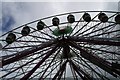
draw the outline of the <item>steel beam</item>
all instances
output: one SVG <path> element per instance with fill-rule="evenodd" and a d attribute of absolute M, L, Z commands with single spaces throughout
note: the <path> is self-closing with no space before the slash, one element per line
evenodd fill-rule
<path fill-rule="evenodd" d="M 105 45 L 116 46 L 120 46 L 120 41 L 115 41 L 103 38 L 97 38 L 83 37 L 71 36 L 72 37 L 68 37 L 68 40 L 72 41 L 81 42 L 85 42 L 89 44 L 101 45 Z"/>
<path fill-rule="evenodd" d="M 70 60 L 69 61 L 71 65 L 72 65 L 75 70 L 83 74 L 84 75 L 84 79 L 82 80 L 86 79 L 84 80 L 92 80 L 93 78 L 88 74 L 81 69 L 79 68 L 81 67 L 79 67 L 74 63 Z"/>
<path fill-rule="evenodd" d="M 2 60 L 2 66 L 4 66 L 8 64 L 12 63 L 24 58 L 25 57 L 37 51 L 50 46 L 52 45 L 57 41 L 55 40 L 51 40 L 53 41 L 49 41 L 39 45 L 40 46 L 33 47 L 20 52 L 16 53 L 16 55 L 12 57 L 5 59 Z"/>
<path fill-rule="evenodd" d="M 56 57 L 60 51 L 62 49 L 59 49 L 49 64 L 41 76 L 38 80 L 41 80 L 47 71 L 50 67 L 53 62 L 56 58 Z"/>
<path fill-rule="evenodd" d="M 120 64 L 116 63 L 112 63 L 112 67 L 116 69 L 119 69 L 120 71 Z"/>
<path fill-rule="evenodd" d="M 53 78 L 52 80 L 56 80 L 56 79 L 61 73 L 61 72 L 65 70 L 66 65 L 68 61 L 67 59 L 62 65 L 59 70 Z"/>
<path fill-rule="evenodd" d="M 55 52 L 57 47 L 58 47 L 58 43 L 51 51 L 48 51 L 48 52 L 44 58 L 40 61 L 39 61 L 35 67 L 31 70 L 24 76 L 19 80 L 27 80 L 39 67 L 48 57 L 49 59 L 49 55 L 50 56 Z"/>
<path fill-rule="evenodd" d="M 72 42 L 69 42 L 71 46 L 72 46 L 78 49 L 79 51 L 80 49 L 80 53 L 82 57 L 88 60 L 92 63 L 98 66 L 109 73 L 115 77 L 117 77 L 117 74 L 120 75 L 120 71 L 117 70 L 112 68 L 111 65 L 112 64 L 107 61 L 97 56 L 92 54 L 93 53 L 90 53 L 87 51 L 83 49 L 78 45 Z"/>
<path fill-rule="evenodd" d="M 24 64 L 16 68 L 14 66 L 15 69 L 4 75 L 1 77 L 4 77 L 10 74 L 23 67 L 24 67 L 30 63 L 36 60 L 37 59 L 38 59 L 48 53 L 45 53 L 35 58 L 28 62 L 27 62 Z M 41 51 L 37 53 L 43 52 L 44 51 Z"/>
<path fill-rule="evenodd" d="M 71 62 L 70 60 L 69 62 L 74 71 L 76 71 L 79 76 L 80 76 L 82 80 L 85 80 L 84 77 L 78 70 Z"/>
<path fill-rule="evenodd" d="M 61 71 L 61 72 L 58 77 L 58 80 L 61 80 L 61 78 L 63 74 L 64 70 L 65 72 L 66 66 L 66 64 Z"/>

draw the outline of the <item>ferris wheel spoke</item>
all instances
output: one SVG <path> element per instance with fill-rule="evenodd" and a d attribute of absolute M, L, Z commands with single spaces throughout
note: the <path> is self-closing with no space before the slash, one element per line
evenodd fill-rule
<path fill-rule="evenodd" d="M 56 38 L 52 36 L 47 33 L 45 33 L 41 31 L 39 32 L 41 33 L 48 36 L 49 37 L 54 39 Z"/>
<path fill-rule="evenodd" d="M 25 73 L 20 73 L 20 74 L 13 76 L 7 79 L 12 80 L 14 80 L 12 79 L 23 75 Z M 38 73 L 39 74 L 43 72 L 44 72 L 44 70 Z M 44 65 L 40 66 L 42 67 L 46 66 Z M 26 73 L 30 71 L 25 71 Z M 54 64 L 50 66 L 56 65 Z M 40 57 L 39 56 L 39 58 L 40 58 Z M 58 62 L 59 62 L 59 61 L 58 60 Z M 29 68 L 30 68 L 30 67 L 29 66 Z M 31 68 L 32 68 L 32 67 L 31 66 Z M 15 71 L 15 73 L 16 73 L 16 72 Z M 36 75 L 35 74 L 35 76 L 36 76 Z M 33 77 L 34 77 L 34 76 L 33 75 Z M 1 78 L 2 78 L 2 77 L 1 76 Z"/>
<path fill-rule="evenodd" d="M 50 39 L 38 36 L 31 35 L 27 35 L 35 38 L 36 38 L 48 40 L 50 40 Z"/>
<path fill-rule="evenodd" d="M 72 65 L 71 61 L 69 61 L 70 64 L 74 70 L 74 72 L 75 70 L 77 74 L 84 80 L 85 78 L 79 71 L 77 67 L 73 64 Z M 86 80 L 88 80 L 87 77 Z"/>
<path fill-rule="evenodd" d="M 96 32 L 98 32 L 107 28 L 112 27 L 114 28 L 116 26 L 115 22 L 114 24 L 111 24 L 102 28 L 98 29 L 88 33 L 82 35 L 82 36 L 86 36 Z"/>
<path fill-rule="evenodd" d="M 56 56 L 57 56 L 61 49 L 59 49 L 56 53 L 51 61 L 48 66 L 45 70 L 44 72 L 39 79 L 40 80 L 41 80 L 47 71 L 48 69 L 56 58 Z"/>
<path fill-rule="evenodd" d="M 31 35 L 27 35 L 35 38 L 45 39 L 46 40 L 50 40 L 50 39 L 38 36 Z M 52 36 L 51 36 L 48 34 L 41 31 L 40 30 L 41 33 L 46 35 L 53 39 L 56 39 Z M 20 38 L 23 38 L 25 36 L 21 36 L 19 37 L 14 41 L 17 42 L 18 42 Z M 9 44 L 6 44 L 6 45 L 2 47 L 2 49 L 6 48 Z M 35 32 L 36 31 L 32 31 L 32 32 L 29 33 L 31 34 Z M 20 34 L 22 33 L 15 32 L 14 33 Z M 1 41 L 5 41 L 7 40 L 3 40 Z M 40 40 L 38 40 L 39 42 L 40 42 Z M 45 42 L 43 41 L 41 41 L 41 42 Z M 31 42 L 33 41 L 28 41 Z M 35 30 L 36 30 L 36 29 L 35 28 Z M 20 42 L 21 42 L 21 41 L 20 40 Z"/>
<path fill-rule="evenodd" d="M 57 62 L 54 63 L 54 65 L 57 64 L 44 78 L 47 78 L 62 63 L 59 61 L 59 63 Z M 58 64 L 57 63 L 58 63 Z"/>
<path fill-rule="evenodd" d="M 117 69 L 112 67 L 112 64 L 107 61 L 106 61 L 105 60 L 97 56 L 95 56 L 93 55 L 91 56 L 91 59 L 88 58 L 87 55 L 86 58 L 85 57 L 84 58 L 88 60 L 94 64 L 106 71 L 115 77 L 117 77 L 117 74 L 120 75 L 119 73 L 120 73 L 119 70 L 117 70 Z M 100 63 L 101 61 L 102 63 Z M 94 60 L 95 59 L 95 61 Z M 97 61 L 95 62 L 95 61 Z M 83 57 L 83 56 L 82 56 Z M 93 56 L 93 57 L 92 57 Z M 93 60 L 92 59 L 93 59 Z M 99 64 L 98 63 L 99 63 Z M 114 72 L 114 73 L 113 73 Z"/>
<path fill-rule="evenodd" d="M 52 48 L 49 48 L 45 49 L 47 48 L 43 49 L 43 50 L 33 54 L 27 55 L 26 57 L 32 56 L 40 53 L 51 49 Z M 19 55 L 15 53 L 16 54 L 13 54 L 5 56 L 1 56 L 3 60 L 9 58 L 13 56 L 13 57 Z M 43 54 L 44 55 L 43 53 L 41 56 L 41 58 Z M 52 47 L 52 46 L 51 45 L 51 47 Z"/>
<path fill-rule="evenodd" d="M 55 68 L 52 69 L 48 74 L 46 73 L 47 75 L 45 75 L 44 80 L 48 75 L 50 75 L 50 73 L 52 73 L 54 69 L 55 70 L 60 64 L 59 62 L 61 61 L 57 61 L 56 63 L 54 63 L 50 67 L 55 66 Z M 39 74 L 41 74 L 46 71 L 44 70 L 37 73 L 37 74 L 29 78 L 29 80 L 33 80 L 35 77 L 38 76 Z M 46 66 L 46 65 L 42 65 L 42 66 Z M 59 63 L 58 65 L 57 63 Z M 57 64 L 57 65 L 56 64 Z M 56 65 L 56 66 L 55 65 Z"/>
<path fill-rule="evenodd" d="M 118 34 L 115 35 L 116 38 L 120 38 L 120 34 Z M 118 32 L 119 33 L 120 31 Z M 113 38 L 114 38 L 114 37 L 113 36 Z"/>
<path fill-rule="evenodd" d="M 83 32 L 76 35 L 77 36 L 81 35 L 90 30 L 100 25 L 102 22 L 100 22 L 91 27 L 83 31 Z M 108 18 L 109 19 L 115 16 L 116 14 L 113 15 Z M 87 26 L 87 25 L 86 24 L 86 26 Z"/>
<path fill-rule="evenodd" d="M 14 62 L 20 60 L 20 59 L 25 57 L 26 56 L 31 54 L 37 51 L 46 47 L 48 47 L 55 43 L 55 41 L 51 41 L 41 44 L 39 45 L 41 46 L 38 46 L 25 50 L 15 54 L 17 54 L 17 55 L 13 57 L 3 61 L 2 64 L 3 66 Z"/>
<path fill-rule="evenodd" d="M 98 66 L 109 73 L 115 77 L 117 77 L 117 74 L 120 75 L 120 72 L 118 70 L 114 69 L 111 67 L 111 63 L 107 61 L 106 61 L 103 59 L 99 57 L 94 55 L 91 53 L 90 53 L 83 49 L 79 46 L 72 43 L 70 43 L 70 45 L 78 49 L 79 51 L 80 49 L 81 55 L 82 57 L 88 60 L 92 63 Z M 111 70 L 112 70 L 112 71 L 111 72 Z M 113 74 L 113 72 L 114 72 L 114 73 Z"/>
<path fill-rule="evenodd" d="M 102 79 L 104 80 L 108 79 L 106 80 L 110 80 L 110 79 L 96 71 L 92 66 L 92 65 L 89 64 L 83 59 L 78 55 L 80 59 L 81 60 L 85 63 L 82 64 L 83 65 L 88 68 L 89 68 Z M 74 59 L 72 60 L 74 60 L 79 64 L 81 64 L 80 62 Z"/>
<path fill-rule="evenodd" d="M 59 70 L 53 78 L 52 80 L 56 80 L 57 77 L 59 77 L 60 73 L 64 71 L 68 61 L 67 59 L 61 66 Z"/>
<path fill-rule="evenodd" d="M 4 77 L 10 74 L 23 67 L 29 64 L 37 59 L 38 59 L 46 54 L 43 54 L 35 58 L 28 62 L 27 62 L 24 64 L 18 67 L 9 68 L 8 70 L 13 69 L 15 70 L 13 70 L 6 74 L 1 77 Z M 37 52 L 40 53 L 44 51 L 44 50 L 39 52 Z M 45 51 L 46 51 L 47 50 L 45 50 Z M 16 68 L 17 69 L 15 69 L 15 68 Z M 37 53 L 36 53 L 36 54 L 37 54 Z"/>
<path fill-rule="evenodd" d="M 72 59 L 75 64 L 75 61 L 77 65 L 78 64 L 77 66 L 81 67 L 78 65 L 81 65 L 89 69 L 88 65 L 87 67 L 82 61 L 84 60 L 80 57 L 81 56 L 77 54 L 80 53 L 75 51 L 76 50 L 71 49 L 75 54 L 77 57 L 77 59 Z M 86 72 L 82 71 L 82 70 L 81 68 L 80 72 L 81 70 L 83 74 L 84 74 L 88 76 L 89 76 L 90 79 L 90 75 L 87 74 L 87 72 Z M 81 61 L 81 62 L 80 63 L 80 61 Z M 86 62 L 86 61 L 85 60 L 85 62 Z M 91 77 L 92 79 L 92 76 Z M 86 73 L 86 74 L 85 74 L 85 73 Z"/>
<path fill-rule="evenodd" d="M 69 35 L 70 36 L 75 29 L 79 24 L 82 19 L 82 16 L 77 22 L 76 24 Z"/>
<path fill-rule="evenodd" d="M 93 79 L 93 77 L 85 71 L 83 71 L 83 70 L 80 66 L 76 64 L 76 60 L 75 63 L 73 60 L 72 62 L 73 66 L 79 70 L 77 71 L 79 71 L 85 76 L 83 77 L 87 77 L 85 78 L 89 80 Z"/>
<path fill-rule="evenodd" d="M 66 65 L 59 75 L 57 79 L 60 80 L 61 80 L 63 73 L 66 69 Z"/>
<path fill-rule="evenodd" d="M 40 32 L 40 33 L 45 35 L 51 38 L 55 39 L 55 37 L 54 37 L 49 34 L 42 31 L 36 30 L 35 28 L 31 27 L 33 30 Z M 49 27 L 49 26 L 48 25 L 48 27 Z"/>
<path fill-rule="evenodd" d="M 73 65 L 69 64 L 70 65 L 70 69 L 71 69 L 74 80 L 78 80 L 77 74 L 76 73 L 72 67 L 72 66 Z"/>
<path fill-rule="evenodd" d="M 81 47 L 87 48 L 93 50 L 101 51 L 102 52 L 109 53 L 113 54 L 120 55 L 119 53 L 109 51 L 100 49 L 88 47 L 82 46 Z M 79 46 L 80 46 L 80 45 L 79 44 Z"/>
<path fill-rule="evenodd" d="M 85 61 L 82 57 L 77 54 L 75 55 L 79 56 L 78 60 L 74 59 L 73 60 L 78 63 L 79 66 L 80 64 L 84 66 L 89 69 L 92 69 L 90 70 L 99 76 L 98 80 L 100 78 L 103 80 L 107 80 L 105 79 L 109 80 L 110 80 L 110 79 L 103 75 L 102 74 L 104 73 L 96 72 L 98 71 L 91 67 L 94 65 L 90 65 L 89 62 Z M 82 63 L 78 62 L 81 61 L 82 61 Z M 92 76 L 94 76 L 93 73 Z M 83 62 L 84 62 L 84 63 L 83 64 Z M 96 78 L 97 78 L 97 77 L 96 76 Z"/>
<path fill-rule="evenodd" d="M 54 53 L 58 45 L 58 43 L 52 50 L 47 52 L 46 56 L 39 62 L 37 64 L 34 68 L 23 77 L 19 80 L 24 80 L 29 78 L 37 69 L 38 67 L 39 69 L 39 67 L 48 57 L 52 55 L 52 53 Z"/>
<path fill-rule="evenodd" d="M 17 48 L 27 48 L 32 47 L 36 47 L 38 45 L 30 45 L 26 46 L 22 46 L 14 47 L 9 47 L 3 49 L 6 50 Z"/>
<path fill-rule="evenodd" d="M 79 60 L 84 61 L 81 59 L 77 59 L 77 60 L 75 59 L 72 60 L 77 64 L 75 65 L 82 65 L 84 67 L 88 69 L 90 69 L 90 67 L 87 65 L 83 64 L 83 61 L 81 64 L 78 60 Z M 89 72 L 87 72 L 83 69 L 86 74 L 89 74 L 87 73 Z M 90 73 L 89 76 L 93 76 L 94 75 L 90 75 Z M 82 69 L 81 68 L 81 70 L 82 70 Z M 91 69 L 91 70 L 92 70 L 93 69 Z M 94 71 L 93 70 L 93 72 L 94 72 Z M 96 78 L 97 78 L 97 77 L 96 76 Z"/>
<path fill-rule="evenodd" d="M 77 36 L 81 35 L 90 30 L 100 25 L 102 22 L 100 22 L 91 27 L 83 31 L 83 32 L 76 35 Z M 87 26 L 87 25 L 86 24 L 86 26 Z"/>
<path fill-rule="evenodd" d="M 79 30 L 75 32 L 72 36 L 77 35 L 75 34 L 79 33 L 79 31 L 80 31 L 87 26 L 90 22 L 87 22 L 86 24 L 82 26 Z M 93 20 L 100 14 L 98 14 L 91 19 L 92 20 Z M 99 25 L 99 24 L 100 23 L 96 24 Z"/>
<path fill-rule="evenodd" d="M 68 37 L 69 40 L 79 42 L 85 42 L 90 43 L 96 45 L 105 45 L 116 46 L 120 46 L 120 42 L 116 42 L 108 40 L 109 39 L 101 38 L 95 38 L 87 37 L 89 38 L 85 37 L 79 37 L 76 36 L 72 37 Z"/>
<path fill-rule="evenodd" d="M 41 40 L 37 41 L 33 40 L 35 41 L 31 40 L 32 41 L 24 40 L 18 40 L 15 42 L 22 42 L 31 43 L 29 42 L 38 43 L 44 43 L 46 41 L 39 41 Z"/>
<path fill-rule="evenodd" d="M 89 37 L 101 36 L 102 35 L 113 33 L 119 32 L 120 30 L 112 30 L 114 31 L 105 32 L 103 33 L 90 36 Z"/>

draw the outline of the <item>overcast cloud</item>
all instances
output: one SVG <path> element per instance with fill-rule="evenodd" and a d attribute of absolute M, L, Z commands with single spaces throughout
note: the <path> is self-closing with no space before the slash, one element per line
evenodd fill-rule
<path fill-rule="evenodd" d="M 45 17 L 56 14 L 59 14 L 67 12 L 77 11 L 88 10 L 93 10 L 91 11 L 96 10 L 97 12 L 97 10 L 118 11 L 118 2 L 2 2 L 2 20 L 1 18 L 0 22 L 2 29 L 0 29 L 0 31 L 3 31 L 3 33 L 8 31 L 23 24 L 27 23 L 34 20 Z"/>

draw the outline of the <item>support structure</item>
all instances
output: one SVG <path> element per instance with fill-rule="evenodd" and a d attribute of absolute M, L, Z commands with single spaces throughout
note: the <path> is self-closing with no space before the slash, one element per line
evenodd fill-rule
<path fill-rule="evenodd" d="M 81 11 L 77 12 L 73 12 L 57 15 L 52 16 L 36 20 L 26 24 L 20 26 L 0 36 L 0 42 L 3 41 L 0 45 L 0 65 L 1 69 L 0 74 L 2 74 L 0 78 L 0 80 L 8 79 L 10 80 L 14 80 L 17 78 L 22 78 L 19 80 L 25 80 L 38 78 L 38 80 L 43 80 L 47 78 L 54 80 L 58 80 L 65 79 L 69 77 L 72 79 L 79 80 L 79 79 L 86 80 L 110 80 L 111 78 L 120 80 L 120 48 L 119 50 L 120 44 L 120 12 L 110 11 Z M 120 1 L 117 5 L 119 6 Z M 32 25 L 36 25 L 36 27 L 34 26 Z"/>

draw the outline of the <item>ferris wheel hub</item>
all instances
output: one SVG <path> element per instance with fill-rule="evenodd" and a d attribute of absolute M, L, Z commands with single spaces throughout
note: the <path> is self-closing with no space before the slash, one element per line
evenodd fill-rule
<path fill-rule="evenodd" d="M 58 36 L 65 35 L 63 34 L 68 34 L 72 32 L 72 27 L 70 26 L 61 26 L 60 28 L 56 28 L 53 32 L 53 35 Z"/>

